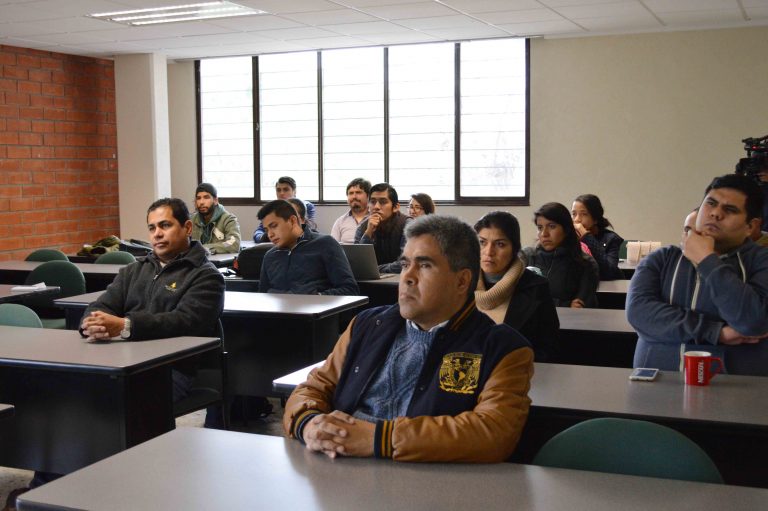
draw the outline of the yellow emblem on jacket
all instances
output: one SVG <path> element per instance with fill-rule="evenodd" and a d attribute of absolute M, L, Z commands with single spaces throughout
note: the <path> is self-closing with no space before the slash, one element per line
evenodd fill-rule
<path fill-rule="evenodd" d="M 165 288 L 169 291 L 173 292 L 177 291 L 177 286 L 176 282 L 174 282 L 170 284 L 165 286 Z"/>
<path fill-rule="evenodd" d="M 440 373 L 439 381 L 440 389 L 449 392 L 461 394 L 472 394 L 477 389 L 478 385 L 482 355 L 478 354 L 459 352 L 446 354 L 443 358 Z"/>

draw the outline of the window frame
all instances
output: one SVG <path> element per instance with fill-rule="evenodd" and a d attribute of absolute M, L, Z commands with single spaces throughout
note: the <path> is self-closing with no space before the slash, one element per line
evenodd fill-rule
<path fill-rule="evenodd" d="M 503 206 L 530 206 L 530 198 L 530 39 L 525 39 L 525 46 L 525 194 L 520 197 L 487 197 L 461 196 L 461 42 L 454 42 L 454 176 L 454 200 L 435 200 L 437 205 L 482 206 L 498 205 Z M 254 197 L 222 197 L 228 205 L 241 205 L 260 206 L 274 199 L 260 197 L 261 186 L 260 123 L 259 56 L 254 54 L 251 58 L 252 67 L 254 178 Z M 318 200 L 312 200 L 317 205 L 347 205 L 345 200 L 327 200 L 323 198 L 324 167 L 323 162 L 323 111 L 322 50 L 318 50 L 316 55 L 318 82 L 317 89 L 318 107 Z M 389 181 L 389 145 L 389 47 L 384 47 L 383 94 L 384 152 L 384 180 Z M 197 156 L 197 180 L 201 183 L 203 170 L 200 59 L 194 61 L 195 88 L 196 92 Z"/>

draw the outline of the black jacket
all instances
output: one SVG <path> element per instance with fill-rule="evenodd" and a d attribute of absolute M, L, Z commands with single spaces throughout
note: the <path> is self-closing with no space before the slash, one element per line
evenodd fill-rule
<path fill-rule="evenodd" d="M 624 240 L 619 235 L 612 231 L 605 229 L 596 236 L 591 234 L 587 234 L 581 238 L 582 242 L 587 245 L 599 268 L 600 280 L 611 280 L 624 279 L 623 274 L 618 266 L 620 249 Z"/>
<path fill-rule="evenodd" d="M 582 300 L 587 308 L 597 306 L 596 292 L 599 282 L 599 272 L 598 267 L 594 259 L 586 254 L 581 254 L 582 261 L 576 261 L 561 247 L 549 252 L 540 248 L 526 247 L 522 251 L 526 266 L 533 266 L 539 268 L 544 276 L 548 279 L 550 290 L 556 306 L 570 307 L 572 300 L 578 298 Z"/>
<path fill-rule="evenodd" d="M 536 362 L 547 362 L 553 359 L 556 355 L 559 332 L 559 320 L 547 279 L 529 270 L 525 270 L 521 276 L 515 288 L 514 293 L 505 315 L 504 323 L 517 330 L 532 344 Z"/>
<path fill-rule="evenodd" d="M 121 317 L 131 318 L 131 340 L 155 339 L 182 336 L 212 336 L 217 334 L 218 321 L 223 309 L 224 297 L 224 281 L 222 276 L 208 260 L 201 244 L 193 240 L 189 250 L 163 267 L 153 252 L 145 258 L 121 268 L 116 278 L 99 298 L 86 309 L 85 315 L 97 310 Z"/>
<path fill-rule="evenodd" d="M 531 345 L 516 332 L 505 325 L 496 325 L 471 302 L 452 319 L 447 326 L 440 329 L 429 351 L 407 411 L 407 417 L 449 415 L 454 416 L 473 409 L 488 377 L 501 359 L 514 350 Z M 360 313 L 355 320 L 344 366 L 333 400 L 334 408 L 350 413 L 354 412 L 372 379 L 386 359 L 397 334 L 403 327 L 406 321 L 400 314 L 399 305 L 372 308 Z M 476 381 L 460 392 L 455 390 L 441 390 L 441 369 L 449 355 L 476 356 L 479 369 Z"/>

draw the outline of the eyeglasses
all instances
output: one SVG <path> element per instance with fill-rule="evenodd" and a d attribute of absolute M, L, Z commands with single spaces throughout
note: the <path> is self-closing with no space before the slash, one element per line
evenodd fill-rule
<path fill-rule="evenodd" d="M 423 207 L 417 204 L 409 204 L 408 209 L 412 211 L 423 211 Z"/>

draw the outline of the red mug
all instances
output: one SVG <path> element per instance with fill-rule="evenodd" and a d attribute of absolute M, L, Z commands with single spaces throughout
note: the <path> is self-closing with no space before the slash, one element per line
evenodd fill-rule
<path fill-rule="evenodd" d="M 722 359 L 712 356 L 711 352 L 697 351 L 684 352 L 684 361 L 685 382 L 687 385 L 700 386 L 707 386 L 712 378 L 717 374 L 723 371 L 723 364 Z M 713 362 L 717 362 L 715 370 L 712 370 Z"/>

